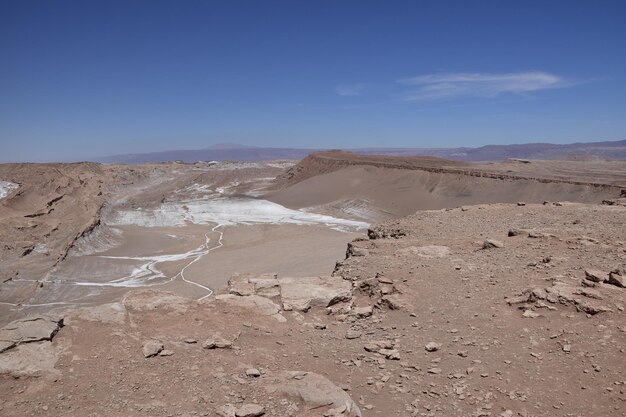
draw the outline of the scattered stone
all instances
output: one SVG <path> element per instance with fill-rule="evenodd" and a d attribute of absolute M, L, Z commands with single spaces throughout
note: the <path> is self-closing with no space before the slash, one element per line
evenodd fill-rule
<path fill-rule="evenodd" d="M 255 378 L 261 376 L 261 374 L 259 370 L 255 368 L 250 368 L 246 370 L 246 376 Z"/>
<path fill-rule="evenodd" d="M 226 339 L 218 335 L 216 335 L 211 338 L 205 341 L 202 346 L 205 349 L 218 349 L 216 348 L 225 349 L 231 349 L 233 344 L 232 341 Z"/>
<path fill-rule="evenodd" d="M 609 274 L 603 271 L 592 269 L 588 269 L 584 271 L 585 273 L 585 278 L 590 281 L 598 283 L 604 282 L 608 280 L 609 278 Z"/>
<path fill-rule="evenodd" d="M 440 345 L 434 342 L 430 342 L 425 345 L 425 347 L 426 351 L 430 352 L 434 352 L 440 349 Z"/>
<path fill-rule="evenodd" d="M 563 352 L 567 353 L 571 352 L 571 344 L 564 344 L 562 348 Z"/>
<path fill-rule="evenodd" d="M 508 236 L 511 237 L 524 235 L 528 235 L 528 231 L 522 229 L 510 228 L 508 232 Z"/>
<path fill-rule="evenodd" d="M 358 307 L 353 309 L 352 313 L 358 317 L 361 318 L 366 318 L 372 316 L 373 312 L 373 307 L 371 306 L 366 306 L 364 307 Z"/>
<path fill-rule="evenodd" d="M 347 339 L 356 339 L 361 337 L 362 333 L 359 331 L 351 329 L 350 329 L 346 332 L 345 337 Z"/>
<path fill-rule="evenodd" d="M 153 357 L 159 354 L 164 348 L 163 343 L 158 340 L 151 339 L 144 342 L 142 346 L 142 351 L 145 358 Z"/>
<path fill-rule="evenodd" d="M 501 242 L 496 240 L 490 239 L 488 239 L 483 242 L 482 249 L 502 248 L 504 247 L 504 244 Z"/>
<path fill-rule="evenodd" d="M 364 347 L 365 350 L 369 352 L 377 352 L 382 349 L 393 349 L 394 345 L 392 342 L 388 341 L 374 341 L 367 343 Z"/>
<path fill-rule="evenodd" d="M 265 414 L 265 409 L 263 406 L 256 404 L 245 404 L 240 407 L 236 409 L 235 414 L 236 417 L 257 417 L 261 416 Z"/>
<path fill-rule="evenodd" d="M 618 270 L 610 272 L 609 277 L 607 283 L 613 285 L 623 288 L 626 288 L 626 275 L 622 274 L 622 272 Z"/>
<path fill-rule="evenodd" d="M 523 318 L 535 318 L 540 317 L 540 314 L 536 313 L 533 311 L 529 309 L 528 309 L 524 311 L 522 315 Z"/>
<path fill-rule="evenodd" d="M 382 355 L 387 359 L 392 360 L 399 360 L 400 358 L 399 351 L 395 349 L 381 349 L 377 352 Z"/>

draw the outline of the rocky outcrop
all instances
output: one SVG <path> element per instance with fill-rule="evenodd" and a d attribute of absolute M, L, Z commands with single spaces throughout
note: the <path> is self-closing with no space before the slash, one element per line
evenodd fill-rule
<path fill-rule="evenodd" d="M 310 277 L 285 277 L 277 278 L 275 274 L 257 276 L 237 274 L 231 278 L 228 285 L 228 294 L 217 295 L 215 299 L 219 302 L 253 310 L 263 315 L 272 316 L 280 320 L 284 319 L 279 313 L 283 310 L 289 311 L 293 310 L 306 312 L 313 307 L 326 308 L 339 303 L 350 302 L 352 298 L 352 284 L 339 277 L 328 276 Z"/>
<path fill-rule="evenodd" d="M 4 352 L 17 346 L 26 343 L 49 341 L 53 338 L 63 325 L 63 318 L 59 316 L 45 315 L 41 316 L 35 316 L 17 320 L 10 323 L 0 329 L 0 353 Z"/>

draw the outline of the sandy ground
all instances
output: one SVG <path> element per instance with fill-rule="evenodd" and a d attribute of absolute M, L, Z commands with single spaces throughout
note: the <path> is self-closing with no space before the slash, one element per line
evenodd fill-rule
<path fill-rule="evenodd" d="M 624 264 L 626 237 L 622 226 L 626 214 L 624 206 L 566 205 L 482 205 L 461 209 L 424 212 L 375 227 L 371 238 L 353 242 L 350 255 L 335 271 L 336 279 L 352 285 L 351 307 L 373 306 L 373 316 L 360 316 L 337 308 L 332 315 L 320 306 L 305 312 L 282 311 L 283 322 L 254 309 L 244 309 L 209 300 L 194 302 L 163 293 L 133 293 L 123 303 L 66 313 L 66 324 L 52 340 L 41 345 L 44 369 L 37 378 L 0 376 L 0 411 L 7 416 L 41 415 L 64 416 L 219 416 L 230 403 L 235 409 L 251 403 L 263 408 L 265 415 L 308 417 L 330 415 L 341 407 L 319 393 L 319 385 L 307 384 L 303 395 L 267 391 L 277 382 L 293 386 L 304 380 L 283 378 L 284 371 L 314 372 L 326 378 L 334 389 L 346 394 L 359 406 L 361 416 L 496 416 L 517 417 L 624 416 L 626 397 L 623 354 L 626 337 L 623 321 L 626 289 L 585 279 L 586 269 L 610 270 Z M 554 299 L 518 300 L 527 289 L 558 289 L 562 295 Z M 173 355 L 144 358 L 142 344 L 157 339 Z M 229 348 L 205 349 L 201 344 L 219 334 L 234 344 Z M 502 247 L 482 249 L 484 239 L 500 240 Z M 602 310 L 593 314 L 580 309 L 592 306 Z M 520 234 L 508 237 L 508 229 L 517 229 Z M 376 343 L 390 347 L 382 350 Z"/>

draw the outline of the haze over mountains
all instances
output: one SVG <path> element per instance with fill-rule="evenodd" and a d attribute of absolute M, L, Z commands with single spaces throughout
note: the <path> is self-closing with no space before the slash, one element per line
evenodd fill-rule
<path fill-rule="evenodd" d="M 355 148 L 349 150 L 355 153 L 403 156 L 418 155 L 428 155 L 449 159 L 475 162 L 482 161 L 499 161 L 509 158 L 538 159 L 542 160 L 561 159 L 626 159 L 626 140 L 619 141 L 591 142 L 565 144 L 535 143 L 503 145 L 488 145 L 480 147 L 436 148 Z M 192 150 L 177 150 L 131 154 L 122 154 L 93 158 L 92 161 L 106 163 L 148 163 L 181 160 L 187 162 L 218 160 L 256 161 L 278 159 L 301 159 L 312 152 L 327 149 L 265 147 L 249 146 L 228 143 L 214 145 L 208 148 Z"/>

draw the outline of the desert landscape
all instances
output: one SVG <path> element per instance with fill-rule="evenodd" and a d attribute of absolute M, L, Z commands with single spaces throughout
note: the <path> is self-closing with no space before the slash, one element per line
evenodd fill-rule
<path fill-rule="evenodd" d="M 0 417 L 626 417 L 626 1 L 321 1 L 58 1 L 0 1 Z"/>
<path fill-rule="evenodd" d="M 376 156 L 334 151 L 311 154 L 301 161 L 163 163 L 139 165 L 61 164 L 1 164 L 0 224 L 2 228 L 0 364 L 3 415 L 324 416 L 448 416 L 623 416 L 626 393 L 624 377 L 626 257 L 626 164 L 622 161 L 548 161 L 511 159 L 498 163 L 471 163 L 428 157 Z"/>

